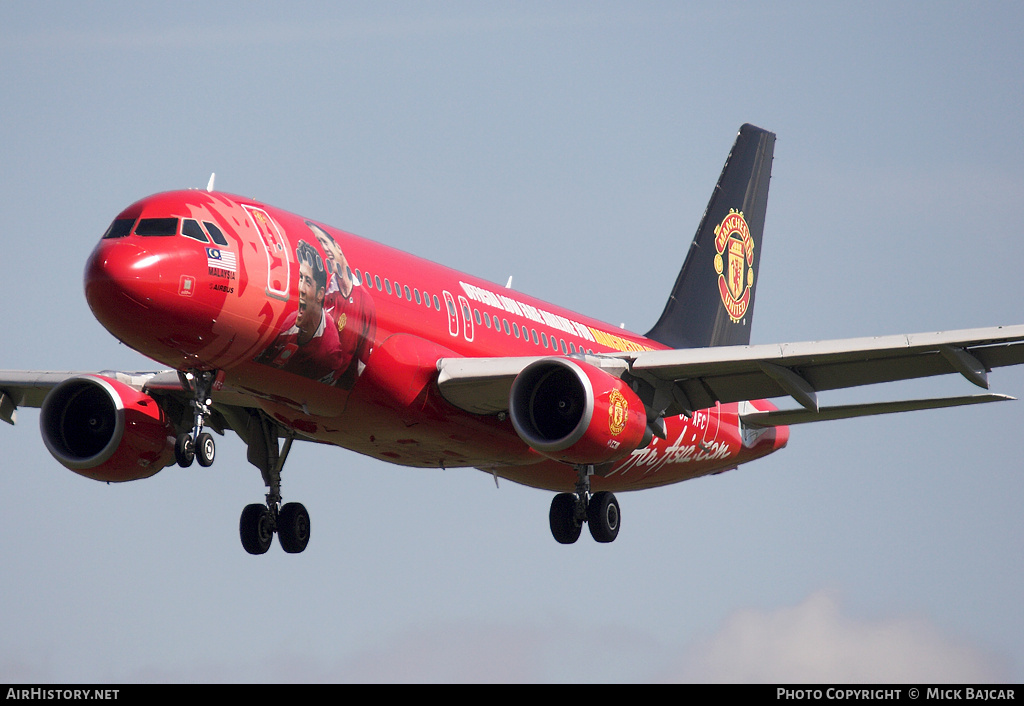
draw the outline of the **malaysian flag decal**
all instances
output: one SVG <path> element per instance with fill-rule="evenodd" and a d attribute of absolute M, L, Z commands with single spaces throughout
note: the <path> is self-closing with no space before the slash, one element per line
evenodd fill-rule
<path fill-rule="evenodd" d="M 233 252 L 211 247 L 206 247 L 209 268 L 216 268 L 233 272 L 237 271 L 237 263 L 236 256 Z"/>

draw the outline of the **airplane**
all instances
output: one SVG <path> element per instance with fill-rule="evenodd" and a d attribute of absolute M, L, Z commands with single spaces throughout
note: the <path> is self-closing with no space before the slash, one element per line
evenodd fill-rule
<path fill-rule="evenodd" d="M 640 335 L 248 198 L 207 189 L 172 191 L 145 197 L 117 214 L 84 267 L 85 296 L 94 315 L 114 337 L 168 369 L 158 372 L 0 371 L 0 418 L 13 425 L 18 407 L 38 408 L 42 441 L 58 463 L 87 478 L 105 482 L 139 481 L 169 466 L 212 465 L 217 451 L 213 433 L 236 432 L 267 488 L 265 502 L 246 505 L 239 521 L 240 542 L 251 555 L 267 553 L 275 533 L 285 553 L 302 553 L 310 539 L 310 514 L 300 502 L 282 503 L 282 471 L 294 440 L 336 445 L 389 463 L 424 468 L 475 467 L 495 477 L 554 492 L 548 520 L 556 542 L 574 544 L 586 524 L 597 543 L 617 538 L 622 516 L 615 493 L 652 488 L 733 469 L 786 447 L 791 424 L 1001 401 L 1011 398 L 993 393 L 832 406 L 819 405 L 819 392 L 935 375 L 958 374 L 986 390 L 991 369 L 1024 362 L 1024 325 L 846 340 L 750 345 L 750 338 L 775 140 L 774 133 L 748 124 L 741 126 L 662 314 L 647 334 Z M 796 404 L 778 408 L 775 398 L 789 398 Z"/>

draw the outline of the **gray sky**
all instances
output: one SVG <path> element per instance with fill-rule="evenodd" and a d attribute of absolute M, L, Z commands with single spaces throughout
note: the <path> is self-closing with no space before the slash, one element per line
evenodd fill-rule
<path fill-rule="evenodd" d="M 255 198 L 501 283 L 640 332 L 657 320 L 739 124 L 750 121 L 778 133 L 753 336 L 756 344 L 1022 323 L 1024 164 L 1021 37 L 1024 11 L 1018 3 L 344 3 L 35 3 L 0 3 L 0 214 L 6 251 L 0 262 L 0 367 L 16 369 L 154 369 L 95 323 L 82 296 L 81 267 L 116 212 L 149 192 L 204 185 L 215 170 L 218 188 Z M 236 528 L 243 505 L 263 500 L 263 483 L 236 437 L 220 441 L 214 468 L 168 469 L 146 481 L 106 486 L 65 471 L 45 452 L 32 409 L 0 432 L 6 505 L 0 551 L 0 681 L 1021 681 L 1024 677 L 1020 438 L 1024 402 L 794 427 L 788 450 L 724 475 L 622 496 L 623 530 L 615 544 L 556 545 L 547 528 L 548 495 L 469 470 L 409 470 L 330 448 L 296 447 L 284 472 L 284 495 L 310 508 L 313 540 L 302 555 L 245 555 Z M 953 378 L 833 395 L 824 402 L 971 393 L 968 382 Z M 1024 397 L 1024 370 L 993 372 L 993 391 Z"/>

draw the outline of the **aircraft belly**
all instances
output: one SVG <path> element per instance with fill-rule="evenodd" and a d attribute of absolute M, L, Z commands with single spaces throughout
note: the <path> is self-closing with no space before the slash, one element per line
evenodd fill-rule
<path fill-rule="evenodd" d="M 724 405 L 707 410 L 698 410 L 689 419 L 681 416 L 666 419 L 666 440 L 654 438 L 648 446 L 635 450 L 623 460 L 595 468 L 591 482 L 592 490 L 624 491 L 645 489 L 676 483 L 702 476 L 724 472 L 783 448 L 788 443 L 788 428 L 779 426 L 770 430 L 748 430 L 740 426 L 738 418 L 742 404 L 764 412 L 775 408 L 770 402 L 761 401 Z M 484 471 L 512 481 L 533 487 L 563 492 L 573 490 L 577 474 L 572 466 L 551 460 L 545 460 L 531 465 L 517 466 L 506 464 L 479 467 Z"/>
<path fill-rule="evenodd" d="M 501 422 L 495 417 L 481 417 L 465 414 L 453 415 L 430 404 L 417 408 L 396 409 L 380 403 L 358 385 L 347 398 L 342 411 L 336 415 L 307 414 L 290 403 L 265 399 L 259 400 L 259 406 L 278 422 L 308 439 L 335 445 L 398 465 L 435 468 L 470 467 L 498 463 L 532 463 L 541 457 L 517 438 L 509 422 Z"/>

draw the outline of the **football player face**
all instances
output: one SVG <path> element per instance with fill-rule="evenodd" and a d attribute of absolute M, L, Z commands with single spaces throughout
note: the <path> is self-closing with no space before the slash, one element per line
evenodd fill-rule
<path fill-rule="evenodd" d="M 322 288 L 318 288 L 309 264 L 300 260 L 299 275 L 299 304 L 296 325 L 301 329 L 305 330 L 319 325 L 322 303 L 324 292 Z"/>
<path fill-rule="evenodd" d="M 314 232 L 326 255 L 326 264 L 328 272 L 336 274 L 343 294 L 347 297 L 351 290 L 352 284 L 346 259 L 341 249 L 334 240 L 327 235 L 322 229 L 311 225 L 310 229 Z"/>
<path fill-rule="evenodd" d="M 316 236 L 318 241 L 326 254 L 328 270 L 332 272 L 336 272 L 336 264 L 338 261 L 338 256 L 340 250 L 334 241 L 330 238 L 320 228 L 312 228 Z"/>

